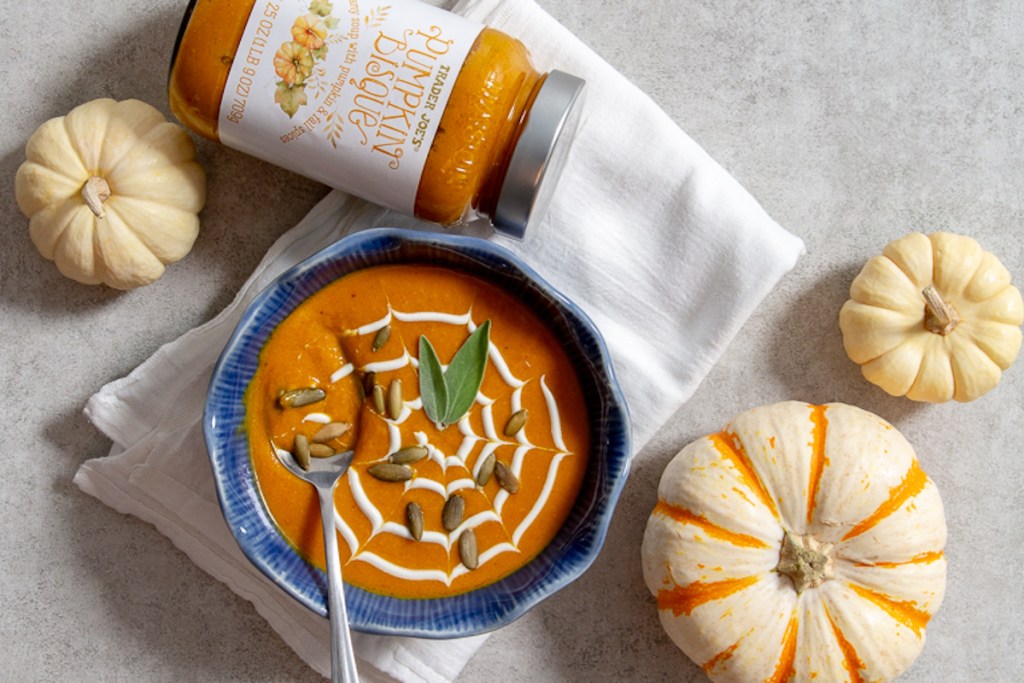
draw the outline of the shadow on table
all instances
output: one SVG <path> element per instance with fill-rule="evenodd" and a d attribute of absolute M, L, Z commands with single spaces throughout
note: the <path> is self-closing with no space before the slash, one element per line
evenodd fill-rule
<path fill-rule="evenodd" d="M 82 493 L 66 497 L 67 510 L 76 523 L 63 530 L 70 557 L 85 569 L 92 582 L 80 588 L 91 620 L 104 622 L 96 630 L 121 635 L 120 653 L 101 665 L 106 676 L 114 679 L 159 670 L 162 676 L 181 680 L 318 681 L 324 680 L 295 655 L 249 604 L 201 570 L 152 527 L 132 517 L 121 515 Z M 74 647 L 86 647 L 90 636 L 83 632 Z"/>
<path fill-rule="evenodd" d="M 773 326 L 771 363 L 772 370 L 790 398 L 815 403 L 840 402 L 857 406 L 875 413 L 897 426 L 899 422 L 923 409 L 926 405 L 903 398 L 890 396 L 864 378 L 858 366 L 846 355 L 839 323 L 839 311 L 849 298 L 849 287 L 863 265 L 858 263 L 823 274 L 800 290 Z"/>
<path fill-rule="evenodd" d="M 92 623 L 97 632 L 117 634 L 122 644 L 117 654 L 105 659 L 90 658 L 87 665 L 103 669 L 95 675 L 118 679 L 154 670 L 180 680 L 323 681 L 277 635 L 251 605 L 197 567 L 152 526 L 132 516 L 121 514 L 82 492 L 73 482 L 74 473 L 84 460 L 107 455 L 110 442 L 96 438 L 95 429 L 79 410 L 53 416 L 45 428 L 46 437 L 68 456 L 53 483 L 53 500 L 65 522 L 53 530 L 59 546 L 66 549 L 64 560 L 76 563 L 88 583 L 75 589 L 81 597 L 73 606 L 84 606 L 88 613 L 73 614 L 68 607 L 61 610 L 62 617 L 78 624 Z M 73 648 L 88 648 L 89 634 L 83 631 L 68 640 Z M 112 639 L 107 634 L 100 642 L 107 643 Z"/>

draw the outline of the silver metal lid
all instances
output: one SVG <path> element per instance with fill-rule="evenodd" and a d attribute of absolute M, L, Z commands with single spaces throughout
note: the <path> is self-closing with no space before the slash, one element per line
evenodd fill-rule
<path fill-rule="evenodd" d="M 548 208 L 556 181 L 564 166 L 572 138 L 579 123 L 585 81 L 562 71 L 554 70 L 547 74 L 537 93 L 509 162 L 492 217 L 495 228 L 505 234 L 519 238 L 524 236 L 529 225 L 540 220 Z"/>

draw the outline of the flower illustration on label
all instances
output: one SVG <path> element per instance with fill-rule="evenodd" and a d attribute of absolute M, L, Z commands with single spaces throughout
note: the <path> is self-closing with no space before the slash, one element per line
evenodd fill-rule
<path fill-rule="evenodd" d="M 276 75 L 281 79 L 276 84 L 274 100 L 291 119 L 300 108 L 308 103 L 307 88 L 320 94 L 323 89 L 321 79 L 326 76 L 326 71 L 319 64 L 327 55 L 329 39 L 329 30 L 337 27 L 339 21 L 331 15 L 333 4 L 325 0 L 313 0 L 309 7 L 309 13 L 299 16 L 291 28 L 292 40 L 282 44 L 275 54 L 273 61 Z"/>
<path fill-rule="evenodd" d="M 294 41 L 309 49 L 312 55 L 320 59 L 326 54 L 325 39 L 327 35 L 327 27 L 324 21 L 319 15 L 311 13 L 297 18 L 291 30 Z"/>
<path fill-rule="evenodd" d="M 312 72 L 314 61 L 309 49 L 297 42 L 293 41 L 282 45 L 275 55 L 274 61 L 275 71 L 282 80 L 282 84 L 290 86 L 303 85 L 306 79 Z"/>

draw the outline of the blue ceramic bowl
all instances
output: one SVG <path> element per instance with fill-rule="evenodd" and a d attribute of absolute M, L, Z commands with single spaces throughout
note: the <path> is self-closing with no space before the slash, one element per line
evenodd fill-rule
<path fill-rule="evenodd" d="M 362 632 L 435 638 L 461 637 L 489 631 L 515 620 L 534 605 L 579 577 L 594 561 L 602 545 L 628 473 L 631 452 L 628 413 L 601 336 L 585 314 L 506 249 L 477 238 L 393 229 L 375 229 L 348 236 L 282 274 L 250 303 L 214 369 L 205 408 L 204 431 L 219 498 L 227 523 L 244 552 L 267 576 L 311 610 L 326 616 L 326 575 L 301 557 L 285 540 L 270 517 L 256 485 L 245 433 L 243 394 L 255 372 L 260 352 L 274 328 L 311 294 L 348 273 L 380 264 L 423 263 L 442 265 L 480 277 L 519 297 L 548 322 L 577 368 L 593 427 L 591 463 L 573 510 L 555 538 L 534 560 L 500 581 L 468 593 L 440 599 L 402 599 L 377 594 L 346 584 L 345 591 L 351 627 Z"/>

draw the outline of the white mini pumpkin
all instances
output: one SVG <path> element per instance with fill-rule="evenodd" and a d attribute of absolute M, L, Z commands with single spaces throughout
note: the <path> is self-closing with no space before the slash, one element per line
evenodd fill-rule
<path fill-rule="evenodd" d="M 891 681 L 912 664 L 924 645 L 926 623 L 942 602 L 946 577 L 944 512 L 937 489 L 923 471 L 909 443 L 889 423 L 866 411 L 845 404 L 813 405 L 789 401 L 743 412 L 725 430 L 690 443 L 669 463 L 661 479 L 657 504 L 647 525 L 642 547 L 644 580 L 657 601 L 662 625 L 675 643 L 715 681 L 836 682 Z"/>
<path fill-rule="evenodd" d="M 887 244 L 882 255 L 870 258 L 851 285 L 850 298 L 843 306 L 839 317 L 846 354 L 861 367 L 863 376 L 892 395 L 926 402 L 971 401 L 995 387 L 1018 353 L 1022 337 L 1020 327 L 1024 319 L 1024 302 L 1018 289 L 1011 284 L 1011 275 L 994 255 L 983 250 L 976 240 L 966 236 L 942 232 L 929 235 L 914 233 Z"/>
<path fill-rule="evenodd" d="M 163 274 L 166 265 L 182 258 L 190 251 L 199 231 L 198 213 L 205 202 L 205 174 L 195 159 L 195 148 L 188 134 L 150 105 L 137 100 L 98 99 L 79 105 L 65 116 L 46 121 L 31 136 L 26 147 L 26 158 L 16 175 L 16 199 L 23 213 L 30 218 L 30 234 L 35 246 L 67 276 L 85 284 L 105 283 L 117 289 L 129 289 L 153 282 Z"/>

